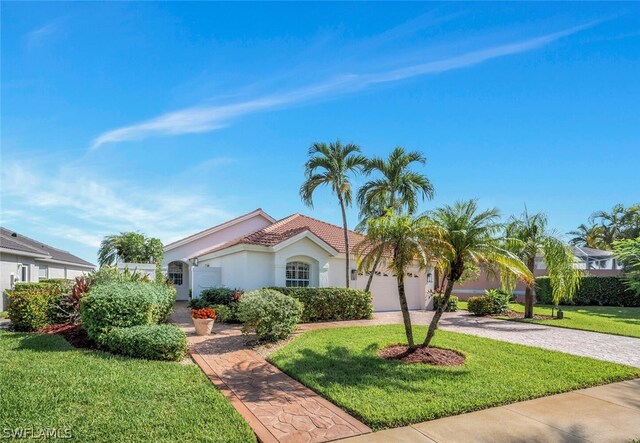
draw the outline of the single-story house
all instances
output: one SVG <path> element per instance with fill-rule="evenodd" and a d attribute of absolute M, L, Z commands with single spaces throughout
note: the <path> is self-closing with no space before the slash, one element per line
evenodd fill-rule
<path fill-rule="evenodd" d="M 15 282 L 37 282 L 41 279 L 52 278 L 61 278 L 72 279 L 95 269 L 95 265 L 68 252 L 45 244 L 0 226 L 0 288 L 2 295 L 0 299 L 0 312 L 7 308 L 5 290 L 13 288 Z"/>
<path fill-rule="evenodd" d="M 616 262 L 614 252 L 583 247 L 571 246 L 575 259 L 574 268 L 582 270 L 586 275 L 603 276 L 613 276 L 622 274 L 622 265 Z M 470 296 L 482 295 L 486 289 L 495 288 L 500 288 L 500 283 L 498 278 L 488 276 L 482 271 L 477 278 L 466 281 L 461 284 L 454 286 L 453 294 L 457 296 L 462 300 L 467 300 Z M 534 274 L 535 277 L 543 276 L 547 275 L 546 263 L 544 261 L 542 256 L 538 256 L 535 261 Z M 524 301 L 525 286 L 524 283 L 518 283 L 514 292 L 520 302 Z"/>
<path fill-rule="evenodd" d="M 165 246 L 163 266 L 176 286 L 178 300 L 187 300 L 191 297 L 198 297 L 204 288 L 222 286 L 242 289 L 246 291 L 268 286 L 346 287 L 345 263 L 347 254 L 342 227 L 296 213 L 278 221 L 260 208 L 251 212 L 169 244 Z M 408 303 L 411 309 L 424 309 L 429 304 L 433 283 L 433 270 L 420 270 L 417 266 L 408 270 L 405 281 Z M 392 272 L 382 269 L 374 276 L 371 288 L 375 306 L 376 311 L 399 310 L 396 278 Z M 364 289 L 369 275 L 357 272 L 357 260 L 352 250 L 363 238 L 356 231 L 349 231 L 351 266 L 349 275 L 351 288 Z"/>

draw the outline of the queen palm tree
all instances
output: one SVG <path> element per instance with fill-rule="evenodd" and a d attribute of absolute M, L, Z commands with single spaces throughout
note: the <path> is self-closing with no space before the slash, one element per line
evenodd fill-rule
<path fill-rule="evenodd" d="M 367 182 L 359 189 L 357 198 L 361 211 L 361 216 L 365 222 L 369 218 L 382 216 L 389 210 L 400 212 L 404 210 L 409 214 L 414 214 L 417 209 L 419 199 L 432 199 L 434 195 L 434 188 L 426 175 L 412 171 L 411 166 L 416 163 L 422 165 L 426 164 L 426 158 L 422 153 L 415 151 L 407 152 L 401 147 L 396 147 L 386 160 L 378 157 L 371 158 L 363 170 L 368 175 L 374 172 L 380 173 L 382 177 L 373 179 Z M 382 256 L 373 261 L 365 290 L 369 291 L 375 273 Z"/>
<path fill-rule="evenodd" d="M 550 280 L 554 302 L 558 304 L 562 298 L 571 299 L 579 286 L 581 272 L 574 268 L 575 258 L 571 249 L 552 232 L 547 229 L 547 218 L 544 213 L 530 214 L 526 210 L 519 218 L 511 217 L 506 227 L 506 237 L 519 240 L 512 249 L 524 262 L 532 274 L 534 270 L 536 256 L 540 255 L 545 262 Z M 533 280 L 527 284 L 525 291 L 525 318 L 533 318 Z"/>
<path fill-rule="evenodd" d="M 395 273 L 398 291 L 399 303 L 401 308 L 407 341 L 410 351 L 416 348 L 406 296 L 404 282 L 407 269 L 416 262 L 422 268 L 428 265 L 433 250 L 445 248 L 446 244 L 439 243 L 440 236 L 436 227 L 428 226 L 421 220 L 408 214 L 398 214 L 390 209 L 382 216 L 366 219 L 366 237 L 354 248 L 360 257 L 359 264 L 360 269 L 370 269 L 373 263 L 380 263 L 380 257 L 385 257 L 387 261 L 386 266 Z"/>
<path fill-rule="evenodd" d="M 345 266 L 346 288 L 350 287 L 350 250 L 346 212 L 346 207 L 350 206 L 352 201 L 352 189 L 349 176 L 361 171 L 367 163 L 367 158 L 360 154 L 360 148 L 354 144 L 343 145 L 338 139 L 335 143 L 315 143 L 311 145 L 308 151 L 309 158 L 305 165 L 305 181 L 300 188 L 300 195 L 304 203 L 313 208 L 313 194 L 319 186 L 330 186 L 332 192 L 337 196 L 342 214 L 344 237 L 346 252 L 346 262 Z"/>
<path fill-rule="evenodd" d="M 431 235 L 437 235 L 438 243 L 432 243 L 435 247 L 433 255 L 443 270 L 446 284 L 442 302 L 438 306 L 429 326 L 427 334 L 422 346 L 428 347 L 435 334 L 438 324 L 451 295 L 454 285 L 462 279 L 466 272 L 472 269 L 492 270 L 498 268 L 500 272 L 514 276 L 530 284 L 533 280 L 532 274 L 517 256 L 503 246 L 510 241 L 500 235 L 503 229 L 497 208 L 479 212 L 476 200 L 458 201 L 453 205 L 447 205 L 427 213 L 422 219 Z"/>

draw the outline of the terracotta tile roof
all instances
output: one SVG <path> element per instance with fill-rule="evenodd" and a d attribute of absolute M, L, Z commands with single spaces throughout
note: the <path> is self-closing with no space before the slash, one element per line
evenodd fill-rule
<path fill-rule="evenodd" d="M 346 248 L 344 238 L 343 228 L 339 226 L 328 223 L 306 216 L 299 214 L 294 214 L 270 225 L 264 228 L 244 236 L 237 238 L 217 247 L 203 253 L 203 255 L 225 249 L 240 244 L 246 244 L 266 246 L 274 246 L 302 232 L 307 231 L 311 232 L 340 253 L 346 253 Z M 349 230 L 348 233 L 351 252 L 355 246 L 362 240 L 363 236 L 354 231 Z"/>

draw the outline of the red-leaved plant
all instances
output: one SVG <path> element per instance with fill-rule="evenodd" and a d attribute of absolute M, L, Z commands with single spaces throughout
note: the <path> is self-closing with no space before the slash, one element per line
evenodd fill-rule
<path fill-rule="evenodd" d="M 193 309 L 191 310 L 192 318 L 201 319 L 215 319 L 216 317 L 216 313 L 214 309 L 212 308 L 203 308 L 199 309 Z"/>

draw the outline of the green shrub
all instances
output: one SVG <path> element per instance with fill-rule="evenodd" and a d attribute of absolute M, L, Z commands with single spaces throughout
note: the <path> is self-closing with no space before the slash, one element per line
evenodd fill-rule
<path fill-rule="evenodd" d="M 513 297 L 511 293 L 506 292 L 500 289 L 489 289 L 485 291 L 485 297 L 489 297 L 492 303 L 492 307 L 491 314 L 499 314 L 505 312 L 509 308 L 509 304 Z"/>
<path fill-rule="evenodd" d="M 211 307 L 215 310 L 216 314 L 216 320 L 220 323 L 228 323 L 233 322 L 237 320 L 234 312 L 229 306 L 223 305 L 212 305 Z"/>
<path fill-rule="evenodd" d="M 106 333 L 113 328 L 125 328 L 135 326 L 158 323 L 166 320 L 171 312 L 175 299 L 175 288 L 162 284 L 154 283 L 110 281 L 92 286 L 87 296 L 83 298 L 80 304 L 80 313 L 83 324 L 90 338 L 101 344 Z"/>
<path fill-rule="evenodd" d="M 25 283 L 20 286 L 16 285 L 16 289 L 5 291 L 8 298 L 7 314 L 15 329 L 23 331 L 33 331 L 43 327 L 50 323 L 50 308 L 52 304 L 60 295 L 58 288 L 51 284 Z"/>
<path fill-rule="evenodd" d="M 234 297 L 236 290 L 224 287 L 216 287 L 212 288 L 208 288 L 202 291 L 199 299 L 209 304 L 208 306 L 219 304 L 228 305 L 236 301 L 237 301 Z"/>
<path fill-rule="evenodd" d="M 635 294 L 625 285 L 623 276 L 589 276 L 581 277 L 580 287 L 574 295 L 573 300 L 562 299 L 560 304 L 587 305 L 615 306 L 628 307 L 640 307 L 640 294 Z M 553 304 L 551 287 L 549 277 L 536 277 L 535 289 L 537 302 L 543 304 Z"/>
<path fill-rule="evenodd" d="M 468 308 L 467 306 L 468 311 L 478 316 L 483 316 L 491 313 L 494 309 L 493 302 L 491 297 L 483 296 L 474 296 L 467 300 Z"/>
<path fill-rule="evenodd" d="M 458 304 L 459 300 L 457 296 L 451 295 L 448 302 L 446 308 L 443 310 L 446 312 L 454 312 L 458 310 Z M 440 303 L 444 301 L 444 295 L 436 293 L 433 297 L 433 310 L 435 311 L 439 307 Z"/>
<path fill-rule="evenodd" d="M 57 286 L 62 293 L 69 293 L 73 287 L 75 282 L 74 280 L 61 278 L 52 278 L 50 279 L 39 279 L 39 284 L 52 284 Z"/>
<path fill-rule="evenodd" d="M 321 288 L 309 287 L 273 287 L 268 289 L 275 290 L 296 299 L 302 303 L 304 307 L 301 322 L 308 322 L 364 319 L 371 318 L 373 312 L 372 295 L 368 292 L 361 290 L 332 287 Z"/>
<path fill-rule="evenodd" d="M 143 325 L 122 328 L 115 328 L 110 330 L 104 337 L 104 346 L 112 353 L 128 356 L 153 360 L 161 360 L 178 361 L 183 359 L 188 349 L 186 334 L 178 327 L 174 325 L 166 324 L 159 325 L 155 324 Z"/>
<path fill-rule="evenodd" d="M 189 301 L 189 308 L 194 309 L 211 308 L 215 309 L 218 314 L 217 321 L 224 323 L 230 323 L 239 322 L 235 315 L 238 308 L 238 298 L 243 292 L 226 288 L 210 288 L 204 290 L 200 298 L 194 298 Z"/>
<path fill-rule="evenodd" d="M 297 323 L 300 321 L 304 306 L 297 300 L 272 289 L 260 289 L 246 294 L 239 300 L 237 315 L 238 319 L 244 323 L 243 328 L 244 334 L 254 330 L 260 341 L 276 341 L 287 337 L 295 330 Z"/>

